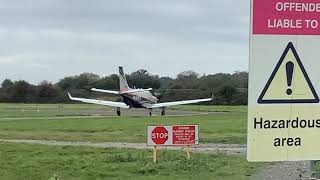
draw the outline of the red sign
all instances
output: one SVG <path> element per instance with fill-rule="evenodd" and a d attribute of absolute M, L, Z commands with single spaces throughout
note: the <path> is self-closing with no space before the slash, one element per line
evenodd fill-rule
<path fill-rule="evenodd" d="M 165 144 L 168 139 L 168 132 L 166 128 L 164 127 L 156 127 L 153 131 L 152 129 L 152 133 L 151 136 L 152 140 L 155 144 L 160 145 Z"/>
<path fill-rule="evenodd" d="M 195 144 L 195 126 L 173 126 L 173 144 Z"/>
<path fill-rule="evenodd" d="M 320 4 L 319 0 L 260 0 L 253 0 L 253 34 L 263 34 L 286 35 L 320 35 Z"/>
<path fill-rule="evenodd" d="M 177 145 L 177 146 L 182 145 L 195 145 L 199 144 L 199 134 L 198 125 L 174 125 L 170 126 L 148 126 L 147 135 L 147 143 L 149 146 L 160 145 L 164 146 Z"/>

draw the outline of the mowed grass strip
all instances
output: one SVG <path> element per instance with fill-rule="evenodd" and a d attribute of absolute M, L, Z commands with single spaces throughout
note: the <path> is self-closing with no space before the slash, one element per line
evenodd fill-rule
<path fill-rule="evenodd" d="M 248 163 L 244 156 L 219 154 L 192 154 L 191 159 L 187 162 L 184 151 L 165 151 L 163 150 L 158 152 L 158 163 L 152 163 L 152 150 L 117 149 L 61 146 L 31 145 L 27 144 L 0 143 L 0 179 L 20 180 L 29 179 L 48 179 L 54 177 L 71 180 L 82 179 L 151 179 L 149 180 L 173 179 L 177 180 L 182 179 L 194 179 L 235 180 L 233 179 L 242 180 L 249 179 L 251 175 L 255 173 L 262 164 L 252 163 Z"/>
<path fill-rule="evenodd" d="M 200 143 L 217 143 L 240 144 L 246 144 L 246 113 L 218 113 L 214 114 L 198 116 L 172 117 L 167 116 L 163 117 L 128 117 L 124 116 L 118 117 L 107 117 L 95 118 L 91 117 L 83 118 L 54 119 L 46 118 L 15 120 L 9 119 L 11 120 L 2 119 L 0 122 L 0 138 L 5 139 L 32 139 L 55 140 L 76 141 L 115 142 L 146 142 L 146 131 L 148 125 L 160 125 L 183 124 L 199 124 L 200 132 Z"/>
<path fill-rule="evenodd" d="M 87 111 L 111 111 L 113 107 L 90 104 L 34 104 L 12 103 L 0 103 L 0 118 L 13 117 L 39 117 L 72 116 L 77 116 L 81 115 L 88 114 Z"/>

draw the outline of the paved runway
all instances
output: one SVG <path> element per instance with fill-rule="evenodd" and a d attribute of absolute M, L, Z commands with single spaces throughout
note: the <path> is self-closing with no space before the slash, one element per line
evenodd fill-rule
<path fill-rule="evenodd" d="M 36 116 L 38 115 L 34 113 L 39 113 L 43 114 L 48 113 L 49 118 L 50 117 L 58 117 L 79 116 L 105 116 L 103 117 L 117 116 L 116 114 L 116 110 L 108 109 L 86 109 L 80 108 L 82 109 L 43 109 L 45 110 L 39 109 L 41 110 L 35 109 L 29 109 L 25 110 L 17 109 L 5 110 L 9 112 L 14 115 L 15 111 L 16 112 L 20 114 L 23 113 L 24 117 L 38 117 Z M 170 110 L 166 110 L 166 116 L 184 116 L 205 115 L 209 114 L 224 113 L 222 112 L 200 112 L 192 111 Z M 146 109 L 139 109 L 134 108 L 130 109 L 122 109 L 121 112 L 121 116 L 149 116 L 149 111 Z M 162 110 L 158 109 L 154 109 L 152 112 L 152 116 L 160 116 Z M 14 117 L 16 116 L 12 116 L 10 117 Z M 2 118 L 6 118 L 8 117 L 4 117 Z"/>
<path fill-rule="evenodd" d="M 201 112 L 189 111 L 171 110 L 166 110 L 166 116 L 182 116 L 201 115 L 205 115 L 209 113 L 207 112 Z M 124 109 L 122 110 L 121 111 L 121 115 L 124 116 L 149 116 L 149 111 L 146 109 Z M 82 114 L 83 115 L 90 115 L 109 116 L 115 116 L 116 114 L 116 110 L 108 110 L 104 111 L 98 110 L 82 110 L 78 112 Z M 152 111 L 152 116 L 160 116 L 162 110 L 156 109 Z"/>

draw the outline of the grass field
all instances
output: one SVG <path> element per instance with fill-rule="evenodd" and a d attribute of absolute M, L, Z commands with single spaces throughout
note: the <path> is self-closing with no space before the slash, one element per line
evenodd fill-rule
<path fill-rule="evenodd" d="M 56 177 L 64 180 L 87 179 L 155 179 L 159 180 L 164 179 L 190 179 L 239 180 L 249 179 L 251 175 L 255 173 L 261 165 L 256 163 L 248 163 L 243 156 L 235 156 L 220 154 L 192 154 L 191 160 L 187 161 L 185 157 L 185 152 L 179 151 L 160 151 L 158 155 L 159 163 L 152 163 L 152 152 L 149 150 L 145 150 L 98 148 L 55 146 L 36 145 L 0 143 L 0 179 L 20 180 L 37 179 L 49 179 L 55 176 Z"/>
<path fill-rule="evenodd" d="M 11 117 L 40 117 L 69 116 L 73 116 L 86 115 L 86 112 L 89 111 L 98 110 L 102 111 L 107 110 L 112 110 L 112 108 L 107 106 L 96 105 L 88 104 L 26 104 L 4 103 L 0 103 L 0 118 Z"/>
<path fill-rule="evenodd" d="M 36 179 L 108 179 L 172 179 L 176 180 L 183 179 L 245 180 L 258 171 L 264 164 L 248 163 L 243 155 L 210 154 L 200 153 L 192 154 L 191 160 L 187 162 L 184 151 L 163 151 L 158 152 L 159 163 L 152 163 L 152 151 L 146 150 L 81 147 L 55 146 L 7 143 L 0 143 L 0 179 L 11 179 L 15 180 Z M 200 143 L 227 143 L 246 144 L 246 115 L 247 110 L 245 106 L 179 106 L 173 108 L 176 110 L 191 111 L 214 112 L 208 115 L 178 117 L 160 116 L 148 117 L 144 116 L 140 117 L 123 116 L 119 117 L 102 117 L 84 116 L 89 112 L 112 111 L 112 109 L 104 106 L 81 104 L 70 104 L 66 105 L 50 104 L 41 105 L 35 104 L 0 104 L 0 139 L 31 139 L 77 141 L 146 142 L 146 125 L 194 124 L 199 124 L 200 130 Z"/>
<path fill-rule="evenodd" d="M 126 116 L 118 117 L 91 117 L 89 116 L 85 118 L 75 117 L 64 119 L 54 119 L 42 116 L 66 116 L 79 115 L 76 113 L 84 109 L 93 111 L 98 109 L 105 108 L 104 106 L 86 105 L 82 104 L 60 105 L 35 105 L 13 104 L 1 104 L 0 107 L 0 138 L 7 139 L 35 139 L 58 140 L 81 141 L 107 141 L 130 142 L 146 142 L 146 129 L 147 125 L 193 124 L 199 124 L 200 130 L 200 142 L 205 143 L 227 143 L 246 144 L 246 107 L 242 106 L 177 106 L 176 109 L 183 110 L 221 112 L 208 115 L 179 117 L 130 117 Z M 25 119 L 6 118 L 8 117 L 28 117 Z M 39 106 L 40 112 L 35 111 Z M 74 112 L 73 113 L 64 114 L 66 112 Z"/>

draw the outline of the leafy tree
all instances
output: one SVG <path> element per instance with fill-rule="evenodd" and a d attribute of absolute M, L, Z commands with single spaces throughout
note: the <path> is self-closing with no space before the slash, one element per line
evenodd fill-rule
<path fill-rule="evenodd" d="M 50 83 L 46 81 L 44 81 L 40 83 L 37 88 L 37 95 L 38 101 L 36 102 L 43 103 L 50 103 L 55 102 L 55 97 L 57 97 L 59 93 L 58 90 L 59 89 L 54 88 L 54 86 Z"/>
<path fill-rule="evenodd" d="M 10 88 L 12 87 L 14 83 L 9 79 L 6 79 L 2 82 L 1 87 L 5 89 Z"/>
<path fill-rule="evenodd" d="M 160 87 L 160 85 L 159 76 L 154 76 L 150 74 L 149 73 L 148 71 L 144 69 L 141 69 L 137 71 L 132 73 L 129 75 L 127 75 L 127 79 L 129 84 L 130 85 L 137 88 L 155 88 L 155 89 Z"/>
<path fill-rule="evenodd" d="M 176 89 L 191 89 L 198 88 L 199 82 L 199 74 L 193 71 L 189 70 L 190 71 L 185 71 L 178 74 L 173 86 Z"/>
<path fill-rule="evenodd" d="M 36 93 L 35 88 L 34 86 L 25 81 L 21 80 L 19 81 L 17 81 L 13 84 L 11 94 L 10 92 L 11 101 L 14 102 L 21 102 L 25 103 L 30 102 L 34 102 L 34 99 L 31 97 L 34 97 Z"/>
<path fill-rule="evenodd" d="M 83 89 L 81 88 L 86 89 L 91 89 L 95 84 L 96 83 L 100 80 L 100 77 L 98 75 L 91 73 L 83 73 L 79 75 L 76 79 L 76 86 L 74 87 L 78 88 Z"/>
<path fill-rule="evenodd" d="M 100 89 L 104 89 L 115 90 L 119 89 L 119 82 L 118 77 L 116 74 L 117 78 L 114 78 L 114 75 L 110 75 L 112 76 L 107 76 L 103 78 L 102 78 L 95 83 L 95 87 Z"/>
<path fill-rule="evenodd" d="M 75 82 L 77 78 L 77 76 L 68 76 L 70 77 L 66 77 L 60 80 L 57 84 L 62 90 L 64 90 L 68 89 L 75 88 Z"/>
<path fill-rule="evenodd" d="M 201 98 L 208 97 L 212 92 L 215 96 L 215 100 L 210 103 L 219 104 L 247 104 L 248 73 L 238 71 L 231 74 L 227 73 L 219 73 L 199 76 L 199 74 L 193 71 L 185 71 L 178 74 L 176 78 L 164 77 L 160 77 L 157 75 L 152 75 L 146 69 L 141 69 L 126 76 L 130 87 L 145 88 L 153 88 L 155 94 L 159 97 L 161 101 L 170 101 L 186 99 Z M 102 96 L 105 98 L 112 98 L 109 95 L 100 93 L 94 93 L 89 90 L 93 87 L 104 89 L 109 89 L 114 90 L 119 89 L 119 82 L 118 75 L 114 74 L 101 78 L 97 75 L 92 73 L 83 73 L 79 75 L 65 77 L 55 84 L 44 81 L 36 86 L 24 81 L 16 81 L 14 82 L 9 79 L 4 80 L 1 85 L 0 92 L 0 102 L 13 102 L 36 103 L 59 103 L 70 102 L 67 96 L 67 92 L 71 92 L 76 96 L 92 98 L 96 98 L 95 95 Z"/>
<path fill-rule="evenodd" d="M 231 104 L 232 101 L 234 96 L 237 92 L 237 90 L 234 86 L 230 85 L 225 85 L 223 86 L 222 86 L 218 92 L 218 97 L 220 97 L 224 100 L 222 101 L 229 104 Z"/>

